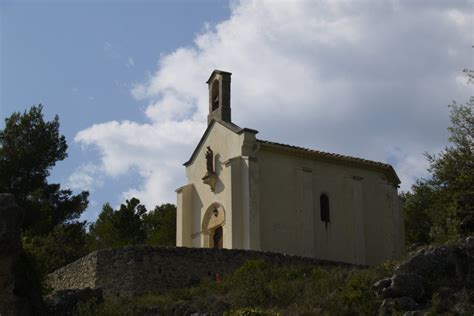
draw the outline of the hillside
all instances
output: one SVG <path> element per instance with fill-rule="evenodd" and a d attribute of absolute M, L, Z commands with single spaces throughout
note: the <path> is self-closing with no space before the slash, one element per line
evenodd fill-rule
<path fill-rule="evenodd" d="M 104 301 L 97 291 L 91 293 L 91 298 L 84 299 L 74 307 L 74 315 L 220 315 L 224 314 L 247 315 L 327 314 L 336 315 L 390 315 L 418 311 L 420 315 L 448 314 L 465 315 L 474 313 L 474 235 L 451 243 L 436 247 L 432 246 L 419 249 L 410 254 L 407 259 L 400 263 L 388 262 L 380 266 L 369 268 L 324 263 L 309 265 L 294 259 L 293 263 L 274 265 L 271 260 L 257 259 L 249 260 L 233 272 L 226 275 L 214 275 L 203 278 L 193 286 L 160 291 L 127 298 L 114 298 L 107 295 Z M 68 302 L 68 308 L 72 306 L 71 302 L 78 298 L 79 291 L 65 291 L 56 296 L 56 311 L 61 314 L 60 303 Z"/>

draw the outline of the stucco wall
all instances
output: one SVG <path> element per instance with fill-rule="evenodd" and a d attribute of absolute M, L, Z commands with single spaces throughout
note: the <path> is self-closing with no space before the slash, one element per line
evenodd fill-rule
<path fill-rule="evenodd" d="M 195 284 L 204 278 L 210 277 L 214 279 L 217 273 L 224 276 L 234 271 L 248 260 L 262 259 L 272 265 L 278 266 L 295 265 L 301 266 L 330 265 L 335 263 L 319 261 L 314 259 L 297 257 L 267 252 L 238 250 L 195 248 L 167 248 L 144 246 L 132 246 L 124 248 L 101 250 L 92 253 L 48 275 L 48 283 L 55 290 L 81 288 L 102 288 L 106 297 L 128 297 L 153 292 L 189 286 Z"/>
<path fill-rule="evenodd" d="M 190 222 L 178 221 L 177 229 L 182 235 L 185 231 L 184 226 L 190 227 L 190 239 L 183 237 L 177 238 L 177 246 L 198 247 L 208 247 L 206 243 L 209 238 L 208 232 L 203 229 L 203 219 L 208 211 L 212 211 L 211 207 L 217 203 L 221 205 L 225 212 L 225 222 L 223 226 L 223 248 L 249 248 L 249 241 L 244 241 L 244 227 L 241 223 L 243 212 L 232 213 L 232 209 L 242 209 L 241 203 L 245 203 L 243 194 L 247 181 L 243 181 L 248 173 L 248 167 L 240 161 L 233 161 L 232 158 L 239 157 L 247 151 L 251 151 L 255 138 L 254 133 L 244 132 L 238 134 L 215 122 L 196 154 L 194 161 L 186 169 L 188 184 L 193 186 L 184 191 L 184 187 L 177 190 L 178 196 L 178 218 L 188 218 Z M 205 154 L 207 145 L 211 147 L 214 152 L 214 166 L 218 179 L 214 193 L 209 186 L 203 183 L 202 179 L 206 171 L 206 163 Z M 186 216 L 182 213 L 187 211 L 184 205 L 191 205 L 192 212 Z M 236 221 L 240 224 L 234 225 L 232 221 Z"/>
<path fill-rule="evenodd" d="M 396 188 L 393 184 L 388 183 L 383 174 L 375 171 L 320 161 L 273 151 L 259 150 L 256 157 L 259 165 L 260 240 L 261 250 L 265 250 L 319 258 L 327 260 L 339 261 L 365 265 L 374 265 L 391 258 L 399 258 L 402 252 L 403 239 L 401 234 L 402 222 Z M 320 196 L 324 193 L 329 196 L 331 221 L 327 224 L 320 220 Z"/>
<path fill-rule="evenodd" d="M 188 184 L 178 190 L 177 246 L 209 247 L 210 231 L 205 229 L 206 212 L 211 212 L 215 205 L 221 205 L 226 214 L 223 226 L 223 247 L 230 249 L 244 249 L 263 250 L 363 265 L 375 265 L 387 259 L 397 259 L 404 253 L 403 221 L 394 178 L 388 179 L 386 174 L 373 166 L 363 167 L 354 163 L 335 159 L 325 159 L 263 146 L 256 142 L 254 133 L 243 132 L 239 134 L 216 122 L 210 128 L 193 160 L 186 168 Z M 214 193 L 202 180 L 206 170 L 205 150 L 210 145 L 215 155 L 215 169 L 218 180 Z M 324 193 L 329 197 L 331 222 L 327 223 L 320 220 L 320 196 Z"/>

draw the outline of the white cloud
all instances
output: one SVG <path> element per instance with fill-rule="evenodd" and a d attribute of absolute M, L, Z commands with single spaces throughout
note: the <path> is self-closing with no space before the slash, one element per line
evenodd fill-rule
<path fill-rule="evenodd" d="M 139 196 L 148 206 L 175 199 L 174 189 L 184 183 L 184 169 L 181 165 L 189 156 L 205 128 L 207 109 L 207 88 L 204 83 L 212 70 L 216 68 L 232 72 L 232 120 L 240 125 L 257 129 L 261 138 L 383 161 L 391 160 L 403 182 L 402 188 L 407 190 L 416 177 L 426 174 L 426 163 L 422 152 L 437 152 L 446 143 L 448 119 L 447 104 L 453 99 L 466 100 L 471 88 L 458 82 L 461 69 L 472 66 L 471 34 L 465 30 L 473 18 L 473 8 L 464 2 L 358 1 L 351 2 L 313 1 L 244 1 L 233 3 L 231 18 L 213 27 L 207 26 L 196 37 L 193 45 L 179 48 L 170 54 L 160 56 L 157 70 L 143 83 L 134 85 L 132 95 L 148 105 L 144 111 L 150 122 L 143 124 L 126 121 L 97 124 L 77 134 L 75 141 L 96 147 L 100 150 L 103 174 L 113 176 L 125 174 L 135 168 L 143 178 L 143 184 L 124 193 L 123 197 Z"/>
<path fill-rule="evenodd" d="M 102 186 L 104 182 L 101 173 L 101 168 L 89 162 L 79 166 L 68 178 L 67 182 L 67 187 L 72 188 L 70 189 L 81 191 L 85 190 L 90 191 L 94 191 L 94 189 Z"/>

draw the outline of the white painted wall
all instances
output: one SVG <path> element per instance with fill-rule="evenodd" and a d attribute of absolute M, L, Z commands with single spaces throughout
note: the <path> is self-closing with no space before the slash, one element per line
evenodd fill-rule
<path fill-rule="evenodd" d="M 387 181 L 385 175 L 381 172 L 301 156 L 257 146 L 254 133 L 246 132 L 238 134 L 215 121 L 194 160 L 186 169 L 189 184 L 177 190 L 177 246 L 204 247 L 209 246 L 209 234 L 203 227 L 203 219 L 210 206 L 218 203 L 225 210 L 224 237 L 223 248 L 252 249 L 269 251 L 365 265 L 375 265 L 387 259 L 399 258 L 404 251 L 403 224 L 396 187 Z M 205 150 L 210 145 L 215 155 L 215 165 L 218 181 L 214 192 L 201 181 L 206 172 Z M 320 196 L 323 192 L 329 196 L 331 222 L 326 224 L 320 220 Z"/>
<path fill-rule="evenodd" d="M 399 258 L 403 252 L 402 224 L 396 186 L 387 182 L 383 173 L 364 169 L 316 160 L 278 152 L 260 149 L 257 154 L 260 176 L 260 233 L 261 249 L 265 250 L 351 263 L 370 265 L 378 264 L 387 259 Z M 327 226 L 320 218 L 320 196 L 323 192 L 329 196 L 331 221 Z"/>
<path fill-rule="evenodd" d="M 190 238 L 180 237 L 181 242 L 176 241 L 178 246 L 201 247 L 208 245 L 209 232 L 202 229 L 203 219 L 210 206 L 219 203 L 225 211 L 226 219 L 223 225 L 223 248 L 233 248 L 250 249 L 249 225 L 251 216 L 250 210 L 251 206 L 249 188 L 249 161 L 253 143 L 255 143 L 255 134 L 250 132 L 236 133 L 216 121 L 210 128 L 209 132 L 199 149 L 194 160 L 186 169 L 188 185 L 193 185 L 193 190 L 185 196 L 178 191 L 178 226 L 188 222 L 180 220 L 180 216 L 188 216 L 190 220 L 188 231 L 183 228 L 177 227 L 177 231 L 182 235 L 190 235 Z M 209 186 L 203 183 L 202 179 L 206 172 L 206 163 L 205 154 L 207 145 L 211 147 L 215 155 L 214 166 L 218 179 L 214 193 Z M 190 211 L 184 209 L 184 205 L 190 205 Z M 246 158 L 242 159 L 242 154 L 247 154 Z"/>

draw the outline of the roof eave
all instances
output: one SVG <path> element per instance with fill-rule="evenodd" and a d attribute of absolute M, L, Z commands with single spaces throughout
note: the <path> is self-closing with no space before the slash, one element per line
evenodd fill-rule
<path fill-rule="evenodd" d="M 216 70 L 218 69 L 214 70 L 211 74 L 209 78 L 206 82 L 207 84 L 211 81 L 212 77 L 216 74 L 223 74 L 232 75 L 232 73 L 220 70 Z"/>

